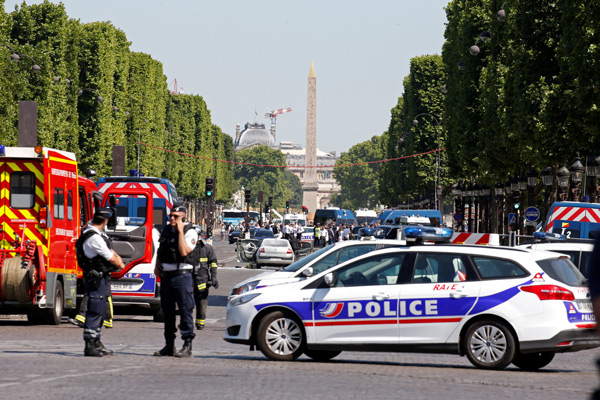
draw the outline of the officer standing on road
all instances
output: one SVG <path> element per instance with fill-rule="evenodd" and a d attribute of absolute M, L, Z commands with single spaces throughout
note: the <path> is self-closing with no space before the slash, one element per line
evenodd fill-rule
<path fill-rule="evenodd" d="M 219 286 L 217 278 L 217 259 L 213 247 L 202 239 L 200 239 L 197 245 L 199 249 L 199 257 L 198 264 L 194 268 L 194 296 L 196 307 L 196 316 L 195 325 L 198 330 L 203 330 L 205 327 L 209 290 L 210 284 L 217 290 Z"/>
<path fill-rule="evenodd" d="M 107 300 L 107 287 L 109 283 L 110 272 L 123 269 L 124 264 L 121 258 L 112 248 L 112 243 L 109 237 L 102 233 L 113 211 L 108 208 L 99 208 L 94 215 L 91 224 L 83 233 L 76 243 L 77 259 L 84 273 L 85 292 L 88 298 L 83 335 L 85 345 L 84 356 L 99 356 L 112 355 L 113 351 L 106 349 L 100 340 L 102 326 Z"/>
<path fill-rule="evenodd" d="M 175 206 L 172 210 L 169 220 L 169 225 L 165 226 L 160 237 L 155 274 L 161 278 L 161 284 L 160 291 L 162 308 L 164 316 L 164 335 L 166 343 L 165 347 L 153 354 L 157 356 L 167 356 L 188 357 L 192 355 L 192 342 L 195 337 L 193 329 L 194 290 L 193 273 L 193 265 L 198 261 L 198 255 L 194 250 L 199 237 L 195 229 L 186 220 L 187 209 L 182 206 Z M 180 326 L 181 334 L 184 344 L 180 351 L 175 350 L 176 326 L 176 303 L 180 312 Z"/>

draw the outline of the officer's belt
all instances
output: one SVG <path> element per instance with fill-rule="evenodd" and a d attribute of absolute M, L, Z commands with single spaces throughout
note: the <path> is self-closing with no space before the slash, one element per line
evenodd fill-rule
<path fill-rule="evenodd" d="M 192 271 L 191 269 L 179 269 L 181 270 L 167 271 L 162 271 L 161 275 L 163 275 L 166 277 L 173 277 L 189 273 L 193 272 Z"/>

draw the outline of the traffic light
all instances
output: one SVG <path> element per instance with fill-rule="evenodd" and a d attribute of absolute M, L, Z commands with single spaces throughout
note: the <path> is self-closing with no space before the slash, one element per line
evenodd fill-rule
<path fill-rule="evenodd" d="M 290 202 L 288 201 L 286 201 L 285 206 L 286 210 L 289 210 L 290 206 Z"/>
<path fill-rule="evenodd" d="M 273 198 L 274 197 L 270 196 L 268 198 L 268 204 L 269 208 L 271 208 L 273 204 Z"/>
<path fill-rule="evenodd" d="M 251 201 L 251 190 L 249 189 L 245 189 L 245 201 L 246 203 L 250 203 Z"/>
<path fill-rule="evenodd" d="M 512 197 L 513 205 L 514 209 L 518 210 L 520 207 L 520 193 L 519 191 L 515 191 L 512 193 Z"/>
<path fill-rule="evenodd" d="M 207 197 L 209 198 L 213 197 L 214 193 L 214 180 L 212 177 L 208 177 L 206 178 L 205 187 L 205 192 Z"/>
<path fill-rule="evenodd" d="M 302 211 L 304 214 L 308 214 L 308 208 L 306 206 L 302 206 Z"/>

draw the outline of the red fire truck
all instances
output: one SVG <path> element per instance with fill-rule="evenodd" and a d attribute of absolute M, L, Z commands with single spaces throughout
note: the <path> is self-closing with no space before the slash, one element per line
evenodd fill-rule
<path fill-rule="evenodd" d="M 80 234 L 81 226 L 91 218 L 95 207 L 100 203 L 102 196 L 97 190 L 94 182 L 78 175 L 77 162 L 74 153 L 40 147 L 7 147 L 0 145 L 0 312 L 27 314 L 29 322 L 59 324 L 64 308 L 76 308 L 77 280 L 82 275 L 76 264 L 75 243 Z"/>

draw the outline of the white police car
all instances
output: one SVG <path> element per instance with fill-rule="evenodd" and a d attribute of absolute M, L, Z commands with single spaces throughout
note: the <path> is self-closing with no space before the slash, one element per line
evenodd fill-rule
<path fill-rule="evenodd" d="M 487 369 L 501 369 L 512 363 L 524 370 L 536 370 L 550 363 L 556 352 L 576 351 L 600 346 L 585 279 L 568 258 L 555 253 L 515 248 L 460 245 L 422 246 L 417 245 L 374 251 L 333 267 L 303 281 L 260 288 L 231 297 L 228 302 L 225 341 L 257 346 L 266 357 L 275 360 L 294 360 L 303 353 L 316 360 L 326 360 L 335 357 L 342 351 L 430 352 L 466 355 L 476 367 Z M 406 229 L 405 234 L 418 236 L 417 228 Z"/>
<path fill-rule="evenodd" d="M 283 269 L 278 271 L 267 271 L 249 278 L 235 285 L 230 294 L 230 297 L 244 293 L 257 288 L 262 288 L 268 286 L 299 281 L 320 273 L 334 266 L 372 251 L 385 248 L 402 246 L 407 243 L 403 241 L 393 240 L 363 240 L 359 241 L 344 241 L 329 245 L 297 261 Z"/>

